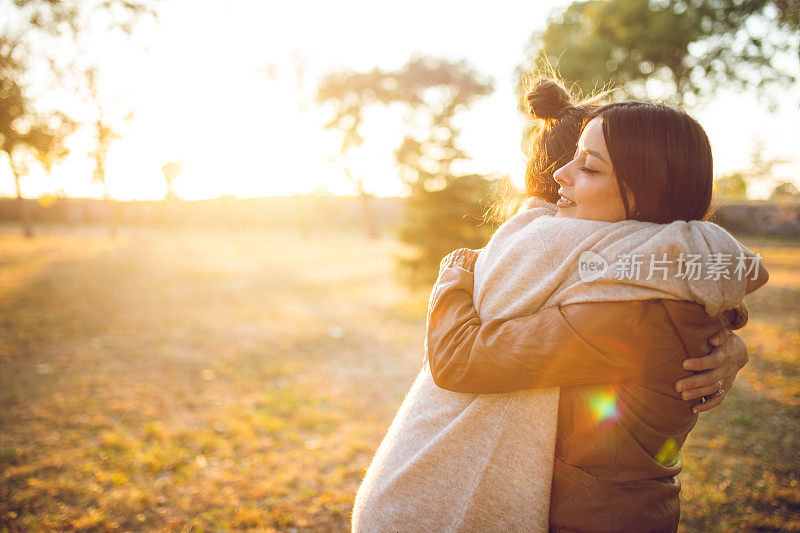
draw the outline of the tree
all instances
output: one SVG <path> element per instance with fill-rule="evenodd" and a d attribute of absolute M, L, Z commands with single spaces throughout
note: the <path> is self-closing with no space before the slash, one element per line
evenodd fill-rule
<path fill-rule="evenodd" d="M 440 261 L 448 253 L 461 247 L 476 249 L 482 248 L 491 236 L 494 227 L 485 223 L 483 215 L 487 210 L 487 203 L 493 192 L 492 184 L 478 174 L 445 177 L 446 184 L 443 188 L 431 191 L 415 186 L 407 199 L 404 216 L 399 229 L 399 239 L 414 248 L 412 253 L 398 257 L 398 266 L 401 276 L 412 289 L 429 287 L 436 278 Z"/>
<path fill-rule="evenodd" d="M 549 19 L 545 30 L 532 36 L 528 52 L 530 63 L 545 60 L 555 65 L 566 80 L 576 82 L 586 93 L 611 84 L 619 87 L 622 96 L 667 98 L 677 103 L 690 103 L 702 94 L 708 96 L 718 87 L 729 86 L 744 88 L 792 84 L 796 79 L 773 61 L 773 57 L 798 51 L 797 38 L 800 33 L 800 8 L 795 0 L 741 0 L 734 2 L 715 0 L 577 0 Z"/>
<path fill-rule="evenodd" d="M 84 16 L 88 14 L 102 13 L 106 15 L 108 29 L 117 29 L 130 34 L 137 19 L 143 16 L 156 16 L 152 1 L 130 0 L 15 0 L 5 3 L 0 9 L 6 24 L 3 30 L 8 31 L 15 27 L 22 28 L 28 32 L 45 33 L 51 35 L 76 35 L 84 31 Z"/>
<path fill-rule="evenodd" d="M 410 190 L 406 211 L 400 231 L 400 239 L 410 245 L 414 251 L 410 256 L 401 258 L 399 264 L 404 277 L 412 287 L 432 281 L 436 276 L 438 263 L 445 254 L 455 248 L 469 246 L 481 248 L 489 234 L 489 226 L 480 226 L 482 207 L 480 201 L 490 194 L 491 185 L 481 177 L 473 174 L 459 174 L 457 167 L 469 158 L 458 146 L 459 131 L 453 121 L 456 114 L 492 91 L 492 82 L 484 79 L 465 63 L 422 57 L 413 58 L 401 69 L 389 73 L 376 69 L 366 73 L 350 72 L 333 73 L 324 79 L 318 92 L 318 102 L 334 102 L 334 115 L 327 126 L 342 132 L 340 158 L 362 146 L 363 138 L 360 132 L 365 110 L 368 106 L 401 104 L 406 110 L 406 133 L 395 152 L 400 177 Z M 364 195 L 362 176 L 352 178 Z M 468 214 L 476 215 L 473 219 L 465 219 Z"/>
<path fill-rule="evenodd" d="M 747 180 L 743 172 L 738 171 L 718 177 L 714 182 L 714 197 L 726 201 L 733 200 L 747 200 Z"/>
<path fill-rule="evenodd" d="M 365 176 L 356 170 L 356 165 L 364 139 L 359 130 L 362 124 L 364 110 L 369 106 L 377 104 L 389 105 L 397 98 L 392 74 L 381 72 L 378 68 L 370 72 L 364 73 L 348 71 L 330 73 L 321 80 L 317 90 L 316 101 L 320 104 L 328 104 L 333 106 L 333 117 L 325 124 L 325 128 L 337 131 L 342 135 L 338 155 L 330 160 L 337 164 L 356 190 L 360 200 L 367 236 L 371 239 L 377 238 L 377 229 L 372 204 L 373 195 L 365 185 Z"/>
<path fill-rule="evenodd" d="M 103 189 L 103 197 L 106 207 L 106 216 L 109 227 L 109 232 L 112 237 L 116 237 L 116 219 L 114 215 L 110 191 L 107 180 L 107 159 L 112 143 L 121 136 L 118 129 L 119 117 L 114 117 L 120 113 L 109 108 L 102 97 L 98 81 L 97 68 L 93 66 L 87 68 L 84 72 L 86 82 L 84 96 L 87 102 L 91 106 L 94 115 L 92 125 L 95 144 L 89 153 L 95 164 L 92 175 L 92 181 L 100 183 Z M 129 111 L 122 120 L 130 120 L 133 115 Z"/>
<path fill-rule="evenodd" d="M 9 41 L 0 36 L 0 151 L 6 154 L 14 180 L 20 217 L 24 236 L 28 238 L 32 237 L 33 233 L 28 206 L 23 197 L 21 189 L 21 179 L 27 172 L 26 157 L 38 160 L 48 173 L 55 161 L 66 156 L 66 151 L 63 144 L 64 137 L 72 130 L 72 123 L 64 114 L 55 112 L 47 114 L 37 113 L 24 92 L 24 88 L 15 80 L 20 74 L 21 65 L 13 56 L 17 43 Z"/>
<path fill-rule="evenodd" d="M 395 154 L 401 177 L 410 189 L 406 212 L 400 228 L 400 239 L 410 245 L 415 252 L 399 261 L 401 272 L 412 287 L 426 286 L 435 280 L 441 258 L 447 253 L 458 247 L 481 248 L 490 236 L 492 227 L 482 224 L 482 213 L 486 211 L 484 203 L 492 194 L 492 184 L 479 175 L 459 173 L 458 168 L 470 158 L 459 146 L 458 139 L 460 132 L 454 122 L 456 114 L 493 90 L 491 82 L 484 79 L 464 62 L 453 63 L 443 60 L 419 58 L 410 62 L 395 77 L 401 101 L 405 101 L 412 111 L 408 118 L 408 132 Z"/>
<path fill-rule="evenodd" d="M 48 50 L 63 58 L 65 46 L 72 45 L 76 55 L 80 55 L 76 38 L 86 31 L 86 18 L 99 13 L 104 14 L 107 28 L 130 33 L 134 20 L 146 14 L 155 15 L 148 3 L 134 0 L 98 0 L 91 2 L 72 0 L 55 2 L 51 0 L 15 0 L 0 4 L 0 142 L 0 150 L 6 154 L 14 177 L 24 235 L 31 237 L 32 233 L 27 206 L 22 196 L 20 182 L 25 173 L 25 156 L 39 160 L 47 172 L 57 160 L 66 156 L 63 140 L 74 129 L 76 122 L 59 110 L 41 108 L 36 98 L 30 95 L 34 87 L 39 94 L 48 93 L 47 81 L 38 76 L 31 75 L 34 65 L 49 64 L 50 84 L 65 86 L 66 70 L 58 65 L 59 60 L 43 51 Z"/>
<path fill-rule="evenodd" d="M 396 100 L 406 103 L 411 111 L 407 120 L 409 127 L 404 141 L 395 153 L 395 157 L 401 169 L 401 177 L 412 189 L 416 187 L 431 190 L 443 188 L 447 177 L 453 175 L 453 166 L 470 158 L 457 146 L 460 132 L 453 122 L 457 112 L 468 107 L 477 99 L 490 94 L 493 89 L 490 81 L 484 80 L 464 62 L 452 63 L 445 60 L 418 58 L 410 62 L 394 76 L 397 87 Z"/>

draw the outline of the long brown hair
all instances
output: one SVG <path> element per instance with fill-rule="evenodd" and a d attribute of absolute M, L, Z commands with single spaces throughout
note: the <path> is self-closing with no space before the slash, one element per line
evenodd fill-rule
<path fill-rule="evenodd" d="M 602 130 L 628 219 L 659 223 L 668 223 L 680 220 L 702 220 L 707 218 L 711 202 L 713 177 L 713 159 L 709 139 L 700 124 L 680 108 L 658 103 L 629 101 L 604 105 L 585 119 L 584 126 L 595 117 L 602 117 Z M 743 303 L 735 308 L 726 310 L 721 314 L 727 327 L 738 330 L 748 322 L 748 311 Z"/>
<path fill-rule="evenodd" d="M 702 220 L 707 216 L 711 201 L 713 177 L 713 162 L 710 143 L 705 132 L 698 122 L 680 108 L 659 103 L 629 101 L 607 104 L 599 108 L 586 119 L 585 123 L 596 117 L 602 118 L 602 130 L 626 211 L 626 218 L 655 223 L 668 223 L 678 220 Z"/>

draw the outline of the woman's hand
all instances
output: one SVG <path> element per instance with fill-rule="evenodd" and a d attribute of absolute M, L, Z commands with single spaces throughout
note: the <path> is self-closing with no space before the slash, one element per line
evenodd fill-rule
<path fill-rule="evenodd" d="M 676 383 L 676 391 L 681 392 L 683 400 L 692 400 L 705 397 L 705 401 L 695 406 L 693 412 L 698 413 L 707 411 L 720 404 L 731 388 L 739 370 L 745 366 L 749 360 L 746 345 L 740 336 L 726 329 L 709 339 L 709 343 L 714 349 L 706 356 L 686 359 L 683 364 L 684 369 L 701 372 L 695 375 L 681 380 Z"/>

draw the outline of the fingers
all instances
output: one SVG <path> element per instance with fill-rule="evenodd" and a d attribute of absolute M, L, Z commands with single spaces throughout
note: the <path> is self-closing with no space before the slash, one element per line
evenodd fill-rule
<path fill-rule="evenodd" d="M 727 382 L 727 377 L 723 371 L 717 370 L 708 371 L 685 378 L 677 382 L 675 387 L 676 391 L 682 393 L 682 398 L 686 400 L 697 398 L 709 393 L 703 391 L 710 390 L 715 393 L 719 388 L 717 381 L 721 379 Z"/>
<path fill-rule="evenodd" d="M 676 390 L 681 393 L 681 398 L 687 401 L 693 401 L 702 397 L 706 398 L 705 402 L 699 403 L 692 408 L 694 413 L 706 412 L 721 404 L 736 376 L 736 369 L 741 368 L 747 361 L 747 353 L 746 346 L 737 335 L 725 329 L 708 339 L 708 343 L 715 348 L 707 356 L 686 359 L 683 364 L 684 369 L 694 371 L 699 373 L 679 381 L 676 385 Z"/>
<path fill-rule="evenodd" d="M 687 401 L 697 399 L 704 396 L 716 395 L 720 390 L 724 390 L 724 385 L 719 384 L 719 380 L 715 380 L 711 385 L 704 386 L 685 391 L 681 393 L 681 398 Z"/>
<path fill-rule="evenodd" d="M 683 363 L 683 369 L 694 371 L 699 373 L 676 382 L 675 389 L 681 393 L 681 398 L 687 401 L 693 401 L 702 397 L 706 398 L 705 402 L 699 403 L 692 408 L 694 413 L 707 412 L 721 403 L 732 385 L 737 373 L 748 361 L 747 347 L 740 337 L 726 328 L 708 339 L 708 344 L 714 347 L 710 354 L 705 356 L 686 359 Z"/>
<path fill-rule="evenodd" d="M 727 395 L 727 390 L 725 393 L 711 397 L 704 402 L 697 405 L 692 408 L 694 413 L 699 413 L 708 411 L 713 408 L 717 406 L 723 401 L 725 396 Z"/>
<path fill-rule="evenodd" d="M 724 347 L 716 348 L 709 354 L 705 356 L 688 358 L 683 362 L 683 368 L 687 370 L 696 371 L 700 371 L 718 368 L 724 364 L 726 355 L 726 351 Z"/>

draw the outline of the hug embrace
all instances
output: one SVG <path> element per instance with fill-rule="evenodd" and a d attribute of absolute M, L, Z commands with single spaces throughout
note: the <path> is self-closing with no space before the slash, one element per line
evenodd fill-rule
<path fill-rule="evenodd" d="M 483 250 L 458 249 L 444 258 L 429 303 L 423 364 L 372 461 L 355 499 L 353 531 L 676 531 L 679 520 L 681 448 L 701 412 L 719 405 L 748 356 L 742 339 L 732 332 L 748 321 L 742 298 L 767 282 L 768 274 L 760 259 L 721 227 L 707 221 L 712 192 L 712 159 L 709 141 L 701 126 L 680 108 L 647 102 L 596 103 L 575 101 L 555 80 L 541 78 L 527 95 L 531 115 L 542 123 L 533 140 L 526 176 L 527 201 L 499 228 Z"/>

